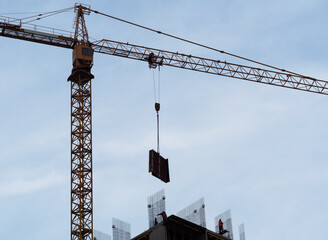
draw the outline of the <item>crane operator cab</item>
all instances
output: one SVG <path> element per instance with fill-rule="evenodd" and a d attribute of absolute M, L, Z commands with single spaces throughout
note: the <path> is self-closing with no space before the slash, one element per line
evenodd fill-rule
<path fill-rule="evenodd" d="M 84 67 L 91 68 L 93 64 L 93 55 L 94 51 L 90 46 L 82 44 L 81 44 L 74 46 L 73 55 L 73 66 L 76 67 Z"/>
<path fill-rule="evenodd" d="M 94 50 L 89 46 L 85 44 L 78 44 L 80 45 L 75 45 L 72 56 L 73 58 L 73 65 L 72 74 L 68 77 L 68 81 L 70 81 L 81 84 L 85 84 L 89 82 L 90 80 L 94 78 L 94 76 L 90 73 L 93 63 L 93 56 Z"/>

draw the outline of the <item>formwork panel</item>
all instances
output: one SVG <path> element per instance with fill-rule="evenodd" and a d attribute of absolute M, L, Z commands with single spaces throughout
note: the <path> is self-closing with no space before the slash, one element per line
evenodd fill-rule
<path fill-rule="evenodd" d="M 230 209 L 222 213 L 215 217 L 214 222 L 215 220 L 215 230 L 218 234 L 219 233 L 219 229 L 218 224 L 220 218 L 223 223 L 223 228 L 227 230 L 229 232 L 224 233 L 223 236 L 227 237 L 233 240 L 233 231 L 232 224 L 231 211 Z"/>
<path fill-rule="evenodd" d="M 206 228 L 206 222 L 205 209 L 204 198 L 202 198 L 197 201 L 193 203 L 187 207 L 178 212 L 177 215 L 178 216 L 189 221 Z"/>
<path fill-rule="evenodd" d="M 148 203 L 148 212 L 149 228 L 153 227 L 155 224 L 155 219 L 156 219 L 158 223 L 162 221 L 163 221 L 163 219 L 161 215 L 159 215 L 160 213 L 165 212 L 166 212 L 165 195 L 164 189 L 163 189 L 158 192 L 148 197 L 147 201 Z"/>
<path fill-rule="evenodd" d="M 113 218 L 112 221 L 113 236 L 113 240 L 130 240 L 131 238 L 131 226 L 130 224 L 123 221 L 119 220 L 115 218 Z"/>

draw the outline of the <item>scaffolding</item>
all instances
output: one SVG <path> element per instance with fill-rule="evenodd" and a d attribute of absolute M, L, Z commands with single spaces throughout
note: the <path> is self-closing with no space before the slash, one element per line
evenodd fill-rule
<path fill-rule="evenodd" d="M 239 227 L 239 239 L 241 240 L 245 240 L 245 233 L 244 224 L 240 224 Z"/>
<path fill-rule="evenodd" d="M 223 223 L 223 228 L 227 230 L 227 232 L 222 235 L 229 238 L 232 240 L 233 240 L 233 233 L 232 224 L 231 211 L 230 209 L 220 214 L 214 218 L 215 224 L 215 230 L 218 234 L 219 232 L 219 230 L 218 223 L 219 220 L 220 218 Z"/>
<path fill-rule="evenodd" d="M 163 221 L 163 219 L 161 215 L 158 215 L 166 211 L 165 196 L 164 188 L 158 192 L 148 197 L 148 214 L 149 224 L 149 228 L 153 227 L 155 224 L 155 219 L 156 219 L 158 223 L 162 221 Z"/>
<path fill-rule="evenodd" d="M 205 206 L 204 202 L 204 198 L 202 197 L 197 201 L 193 203 L 187 207 L 178 212 L 177 215 L 178 216 L 184 219 L 201 226 L 205 228 L 206 228 Z"/>
<path fill-rule="evenodd" d="M 111 236 L 100 231 L 96 230 L 94 230 L 93 233 L 93 240 L 111 240 Z"/>
<path fill-rule="evenodd" d="M 131 226 L 130 224 L 123 221 L 119 220 L 115 218 L 113 218 L 112 221 L 113 236 L 113 240 L 130 240 L 131 238 Z"/>

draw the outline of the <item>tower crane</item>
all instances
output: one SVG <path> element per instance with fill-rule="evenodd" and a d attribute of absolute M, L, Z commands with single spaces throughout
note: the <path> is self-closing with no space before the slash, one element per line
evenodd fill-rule
<path fill-rule="evenodd" d="M 74 10 L 76 14 L 74 35 L 66 31 L 25 23 L 20 19 L 5 17 L 0 17 L 0 36 L 50 45 L 73 50 L 73 68 L 68 80 L 71 86 L 71 240 L 93 240 L 93 203 L 92 158 L 92 145 L 91 82 L 94 77 L 91 73 L 94 52 L 147 62 L 152 69 L 158 66 L 168 66 L 249 81 L 298 90 L 320 94 L 328 95 L 328 81 L 317 79 L 277 68 L 261 68 L 237 64 L 216 59 L 211 59 L 175 52 L 141 46 L 104 39 L 90 42 L 84 16 L 91 13 L 107 15 L 91 9 L 88 5 L 76 4 Z M 55 13 L 50 11 L 49 16 Z"/>

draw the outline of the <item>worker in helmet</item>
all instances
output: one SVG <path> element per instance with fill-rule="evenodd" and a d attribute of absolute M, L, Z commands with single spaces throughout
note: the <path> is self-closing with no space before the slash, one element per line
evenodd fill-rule
<path fill-rule="evenodd" d="M 167 217 L 167 215 L 165 211 L 164 211 L 159 214 L 157 215 L 161 215 L 164 221 Z"/>
<path fill-rule="evenodd" d="M 164 210 L 161 214 L 161 215 L 164 221 L 167 217 L 167 215 L 165 211 Z"/>
<path fill-rule="evenodd" d="M 222 235 L 223 233 L 223 223 L 221 219 L 220 218 L 218 223 L 219 229 L 219 234 Z"/>
<path fill-rule="evenodd" d="M 157 215 L 156 217 L 155 215 L 155 224 L 153 225 L 157 225 L 158 224 L 160 219 L 159 220 L 157 216 L 162 216 L 162 220 L 163 222 L 166 218 L 167 220 L 167 215 L 165 211 L 164 211 L 158 214 Z"/>

